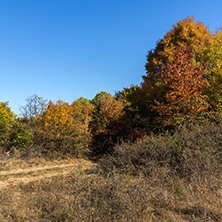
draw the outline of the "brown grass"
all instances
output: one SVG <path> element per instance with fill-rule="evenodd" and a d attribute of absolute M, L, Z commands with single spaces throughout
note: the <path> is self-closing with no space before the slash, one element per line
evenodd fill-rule
<path fill-rule="evenodd" d="M 209 186 L 209 181 L 206 183 L 194 179 L 189 182 L 176 175 L 169 177 L 169 171 L 164 168 L 156 170 L 155 176 L 150 177 L 146 177 L 142 174 L 135 176 L 127 174 L 125 175 L 114 172 L 109 176 L 103 177 L 94 166 L 90 169 L 78 168 L 78 170 L 72 170 L 68 174 L 56 176 L 14 186 L 10 186 L 0 191 L 0 221 L 102 221 L 186 221 L 221 221 L 222 217 L 222 190 L 213 186 Z"/>
<path fill-rule="evenodd" d="M 222 198 L 221 151 L 222 131 L 221 126 L 210 126 L 182 130 L 173 135 L 152 136 L 143 141 L 133 144 L 127 143 L 116 147 L 112 156 L 103 157 L 98 166 L 87 161 L 83 161 L 75 168 L 67 168 L 66 174 L 46 177 L 27 183 L 19 184 L 0 190 L 0 221 L 39 221 L 43 222 L 60 221 L 114 221 L 135 222 L 152 221 L 175 222 L 182 221 L 205 222 L 222 221 Z M 26 172 L 32 175 L 33 171 L 28 171 L 26 167 L 34 167 L 48 169 L 48 171 L 40 170 L 36 172 L 39 177 L 43 173 L 59 171 L 60 167 L 49 168 L 58 165 L 70 164 L 70 159 L 65 162 L 50 162 L 46 160 L 12 160 L 2 163 L 2 172 L 22 169 Z"/>

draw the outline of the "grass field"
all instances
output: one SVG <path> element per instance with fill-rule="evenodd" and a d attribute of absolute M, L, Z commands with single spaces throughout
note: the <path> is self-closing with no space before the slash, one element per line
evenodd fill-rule
<path fill-rule="evenodd" d="M 52 160 L 41 158 L 30 158 L 23 159 L 14 157 L 1 159 L 0 166 L 0 222 L 40 221 L 44 222 L 61 221 L 117 221 L 132 222 L 159 221 L 186 222 L 184 221 L 201 222 L 222 221 L 222 126 L 208 125 L 209 126 L 187 129 L 182 129 L 172 135 L 166 134 L 157 136 L 153 135 L 135 143 L 124 143 L 115 147 L 112 154 L 105 156 L 96 162 L 85 159 L 74 159 Z"/>
<path fill-rule="evenodd" d="M 205 181 L 197 181 L 194 178 L 189 182 L 175 175 L 170 175 L 165 168 L 157 170 L 153 176 L 148 178 L 142 175 L 134 175 L 120 174 L 117 172 L 104 176 L 99 167 L 90 161 L 82 160 L 48 161 L 42 159 L 16 160 L 12 160 L 2 162 L 0 174 L 1 181 L 0 188 L 0 221 L 109 221 L 221 221 L 222 217 L 222 190 L 218 184 L 211 184 L 205 177 Z M 221 184 L 222 180 L 216 182 Z"/>

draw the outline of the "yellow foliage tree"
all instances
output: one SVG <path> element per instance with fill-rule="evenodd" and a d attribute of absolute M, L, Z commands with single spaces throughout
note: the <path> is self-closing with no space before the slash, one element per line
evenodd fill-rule
<path fill-rule="evenodd" d="M 44 150 L 62 153 L 69 153 L 74 154 L 78 156 L 82 155 L 86 151 L 87 151 L 89 139 L 89 134 L 84 123 L 78 119 L 78 110 L 73 108 L 74 107 L 69 104 L 59 100 L 55 104 L 51 101 L 49 101 L 49 104 L 42 115 L 38 117 L 39 126 L 38 137 L 39 144 L 43 146 Z"/>
<path fill-rule="evenodd" d="M 16 116 L 11 110 L 8 106 L 8 102 L 0 102 L 0 147 L 1 147 L 5 150 L 6 150 L 9 144 L 9 140 L 10 132 L 11 127 L 16 118 Z"/>
<path fill-rule="evenodd" d="M 195 22 L 193 17 L 188 17 L 185 19 L 181 20 L 175 25 L 173 25 L 173 29 L 166 33 L 163 39 L 159 40 L 154 50 L 149 51 L 147 58 L 147 62 L 145 66 L 147 73 L 143 78 L 142 88 L 145 101 L 149 108 L 149 106 L 155 105 L 154 100 L 161 100 L 166 93 L 167 89 L 162 81 L 161 76 L 162 71 L 168 62 L 172 62 L 175 51 L 182 48 L 189 46 L 190 51 L 196 53 L 209 46 L 212 42 L 213 36 L 205 25 L 201 22 Z"/>
<path fill-rule="evenodd" d="M 208 86 L 205 89 L 205 93 L 208 97 L 209 102 L 214 110 L 218 112 L 222 115 L 222 32 L 216 32 L 214 36 L 214 38 L 210 46 L 206 48 L 204 48 L 202 52 L 199 53 L 199 55 L 200 59 L 204 58 L 205 62 L 206 66 L 207 64 L 206 78 L 209 82 Z"/>
<path fill-rule="evenodd" d="M 94 107 L 94 106 L 91 102 L 91 101 L 82 97 L 80 97 L 80 98 L 73 102 L 72 104 L 73 110 L 74 108 L 75 118 L 78 119 L 83 124 L 86 132 L 90 131 L 89 130 L 89 123 L 92 119 L 92 114 Z"/>

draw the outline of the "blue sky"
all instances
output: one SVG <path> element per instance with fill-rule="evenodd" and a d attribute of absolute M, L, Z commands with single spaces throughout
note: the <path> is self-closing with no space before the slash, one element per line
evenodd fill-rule
<path fill-rule="evenodd" d="M 0 102 L 9 101 L 9 105 L 15 113 L 19 114 L 19 107 L 24 105 L 27 98 L 35 93 L 45 99 L 55 101 L 60 99 L 70 103 L 82 96 L 91 100 L 99 91 L 106 91 L 113 95 L 124 87 L 128 87 L 132 84 L 139 84 L 142 80 L 141 76 L 145 74 L 146 55 L 149 50 L 154 48 L 157 41 L 177 22 L 187 16 L 195 16 L 195 21 L 202 21 L 212 32 L 222 26 L 222 0 L 216 0 L 108 0 L 9 0 L 0 0 L 0 77 L 1 82 L 0 91 Z"/>

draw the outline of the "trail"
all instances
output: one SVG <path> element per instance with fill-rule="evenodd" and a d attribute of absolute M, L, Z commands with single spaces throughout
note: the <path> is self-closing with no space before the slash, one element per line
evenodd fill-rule
<path fill-rule="evenodd" d="M 4 189 L 8 187 L 17 185 L 31 182 L 39 180 L 53 178 L 51 177 L 62 175 L 66 175 L 73 171 L 74 170 L 84 170 L 89 169 L 94 165 L 91 161 L 81 160 L 83 161 L 79 161 L 71 163 L 65 163 L 63 162 L 54 164 L 50 163 L 39 164 L 39 165 L 34 167 L 30 167 L 29 165 L 22 169 L 10 169 L 14 167 L 6 167 L 9 169 L 5 170 L 0 170 L 0 190 Z"/>

